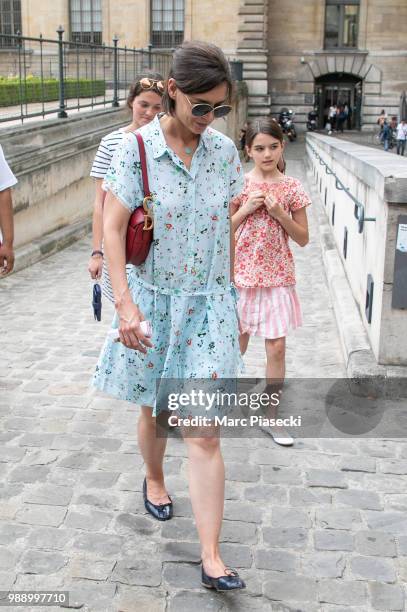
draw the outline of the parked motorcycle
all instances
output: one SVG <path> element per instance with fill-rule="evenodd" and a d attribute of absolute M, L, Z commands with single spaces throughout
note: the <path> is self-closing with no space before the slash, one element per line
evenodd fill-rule
<path fill-rule="evenodd" d="M 313 110 L 308 113 L 307 125 L 306 123 L 307 130 L 311 131 L 315 131 L 317 129 L 318 125 L 318 112 L 315 110 Z"/>
<path fill-rule="evenodd" d="M 289 140 L 292 141 L 296 139 L 297 135 L 294 123 L 294 113 L 290 108 L 290 110 L 284 107 L 280 111 L 278 120 L 284 134 L 286 134 Z"/>

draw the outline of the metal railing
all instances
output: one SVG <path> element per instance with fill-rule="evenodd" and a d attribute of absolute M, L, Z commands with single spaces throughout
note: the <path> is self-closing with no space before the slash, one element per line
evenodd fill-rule
<path fill-rule="evenodd" d="M 358 232 L 362 234 L 365 222 L 376 222 L 376 217 L 365 217 L 365 205 L 358 200 L 354 195 L 350 193 L 350 189 L 344 185 L 337 175 L 324 160 L 310 143 L 306 141 L 306 145 L 314 155 L 319 162 L 320 165 L 325 167 L 325 171 L 327 175 L 334 175 L 336 189 L 340 191 L 344 191 L 349 198 L 354 202 L 354 216 L 358 223 Z"/>
<path fill-rule="evenodd" d="M 35 38 L 18 35 L 0 35 L 0 123 L 15 121 L 55 114 L 60 118 L 67 118 L 69 110 L 78 110 L 100 106 L 118 107 L 120 102 L 126 99 L 129 87 L 139 73 L 145 70 L 151 70 L 161 73 L 166 79 L 172 60 L 172 52 L 153 50 L 150 44 L 146 50 L 119 46 L 119 39 L 114 37 L 112 46 L 87 43 L 77 43 L 63 40 L 64 29 L 60 26 L 57 31 L 58 39 Z"/>

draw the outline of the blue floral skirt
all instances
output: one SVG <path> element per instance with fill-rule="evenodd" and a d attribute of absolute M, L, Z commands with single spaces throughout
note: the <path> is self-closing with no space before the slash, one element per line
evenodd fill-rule
<path fill-rule="evenodd" d="M 220 379 L 233 379 L 241 373 L 243 368 L 238 339 L 237 297 L 234 287 L 221 292 L 209 292 L 205 294 L 184 295 L 173 292 L 164 293 L 135 279 L 130 282 L 130 288 L 134 301 L 139 307 L 145 318 L 151 322 L 153 330 L 152 342 L 153 346 L 146 354 L 127 348 L 122 344 L 107 338 L 101 352 L 92 383 L 94 387 L 119 399 L 153 407 L 154 417 L 163 409 L 161 403 L 157 401 L 157 388 L 161 379 L 202 379 L 214 381 Z M 118 319 L 116 314 L 111 327 L 118 328 Z M 186 407 L 184 414 L 190 413 Z"/>

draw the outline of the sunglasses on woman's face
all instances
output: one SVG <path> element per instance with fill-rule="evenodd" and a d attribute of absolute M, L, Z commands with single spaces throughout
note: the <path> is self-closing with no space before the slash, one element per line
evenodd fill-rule
<path fill-rule="evenodd" d="M 164 93 L 164 82 L 161 80 L 155 80 L 147 77 L 143 77 L 139 82 L 142 89 L 145 90 L 157 89 L 160 93 Z"/>
<path fill-rule="evenodd" d="M 224 117 L 232 110 L 232 106 L 228 105 L 220 105 L 215 107 L 207 103 L 201 103 L 193 104 L 189 99 L 187 95 L 182 92 L 185 97 L 188 101 L 191 107 L 191 112 L 193 116 L 198 117 L 202 117 L 206 115 L 211 112 L 213 112 L 215 118 L 219 118 Z"/>

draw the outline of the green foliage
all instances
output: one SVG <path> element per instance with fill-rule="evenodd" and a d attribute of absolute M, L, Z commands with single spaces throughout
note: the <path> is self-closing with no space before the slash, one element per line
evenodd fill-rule
<path fill-rule="evenodd" d="M 4 107 L 11 106 L 33 102 L 45 102 L 59 100 L 59 80 L 50 78 L 42 80 L 39 77 L 28 76 L 20 83 L 18 77 L 0 77 L 0 107 Z M 80 79 L 78 80 L 69 78 L 64 80 L 65 86 L 65 98 L 84 98 L 104 95 L 105 91 L 105 80 L 100 80 Z"/>

